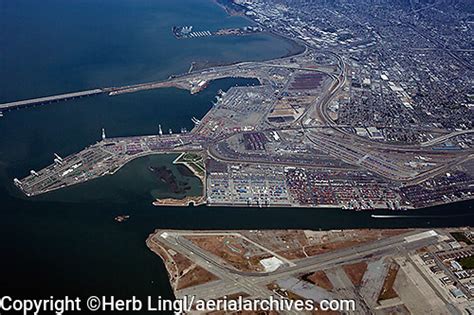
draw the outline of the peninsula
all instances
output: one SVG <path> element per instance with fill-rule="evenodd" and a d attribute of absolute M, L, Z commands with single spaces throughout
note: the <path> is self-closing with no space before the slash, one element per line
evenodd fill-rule
<path fill-rule="evenodd" d="M 456 67 L 460 80 L 450 81 L 439 72 L 436 82 L 444 82 L 446 93 L 455 93 L 450 101 L 457 110 L 447 111 L 433 99 L 419 97 L 431 79 L 406 82 L 396 74 L 407 71 L 400 63 L 392 64 L 390 58 L 376 66 L 371 60 L 374 52 L 369 43 L 363 45 L 348 35 L 337 40 L 321 42 L 310 36 L 287 11 L 306 16 L 296 8 L 280 7 L 270 10 L 266 1 L 258 1 L 247 9 L 246 15 L 264 29 L 288 38 L 293 38 L 306 49 L 299 54 L 266 61 L 240 63 L 190 71 L 162 81 L 92 90 L 93 94 L 106 92 L 111 96 L 158 88 L 173 87 L 198 93 L 214 80 L 225 78 L 257 78 L 260 85 L 235 87 L 220 92 L 214 105 L 203 118 L 192 117 L 195 127 L 189 132 L 165 134 L 161 131 L 156 135 L 116 138 L 107 138 L 104 133 L 101 141 L 65 158 L 56 156 L 54 163 L 39 171 L 32 170 L 29 176 L 13 181 L 27 196 L 34 196 L 114 173 L 131 160 L 151 154 L 178 153 L 195 154 L 201 160 L 200 177 L 205 189 L 198 202 L 210 205 L 267 207 L 295 206 L 300 207 L 335 207 L 349 209 L 402 209 L 419 208 L 471 199 L 474 195 L 474 177 L 472 115 L 465 103 L 470 69 Z M 427 67 L 438 70 L 443 60 L 432 61 Z M 444 57 L 461 66 L 462 61 L 450 54 Z M 156 205 L 177 204 L 172 200 L 159 200 Z M 391 46 L 382 45 L 377 48 L 388 54 L 384 49 Z M 277 15 L 277 19 L 270 20 L 266 14 Z M 197 172 L 189 163 L 185 163 L 192 171 Z M 294 30 L 303 34 L 295 37 Z M 367 55 L 366 59 L 353 57 Z"/>

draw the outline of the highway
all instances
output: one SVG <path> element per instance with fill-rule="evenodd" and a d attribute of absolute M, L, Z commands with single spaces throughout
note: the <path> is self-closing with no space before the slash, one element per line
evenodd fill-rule
<path fill-rule="evenodd" d="M 474 133 L 474 130 L 460 130 L 462 131 L 457 131 L 438 137 L 422 143 L 420 143 L 421 148 L 422 147 L 426 147 L 433 146 L 437 144 L 441 143 L 455 137 L 463 135 L 472 134 Z"/>
<path fill-rule="evenodd" d="M 454 160 L 447 163 L 441 165 L 437 167 L 421 173 L 406 183 L 407 184 L 418 184 L 428 179 L 444 173 L 448 171 L 454 167 L 454 166 L 459 165 L 470 160 L 474 158 L 474 154 L 467 154 L 461 156 Z"/>

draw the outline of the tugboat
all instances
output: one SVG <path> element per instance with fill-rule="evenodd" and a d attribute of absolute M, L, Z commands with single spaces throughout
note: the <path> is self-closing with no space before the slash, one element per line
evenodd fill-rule
<path fill-rule="evenodd" d="M 119 215 L 115 217 L 114 220 L 119 223 L 122 223 L 126 221 L 130 218 L 130 215 Z"/>

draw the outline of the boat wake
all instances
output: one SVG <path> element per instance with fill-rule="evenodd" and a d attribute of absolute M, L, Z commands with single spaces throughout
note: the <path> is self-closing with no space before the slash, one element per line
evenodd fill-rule
<path fill-rule="evenodd" d="M 448 215 L 380 215 L 372 214 L 371 216 L 372 218 L 381 219 L 389 219 L 396 218 L 409 219 L 430 218 L 446 218 L 461 217 L 465 217 L 474 216 L 474 213 L 470 214 L 466 214 Z"/>

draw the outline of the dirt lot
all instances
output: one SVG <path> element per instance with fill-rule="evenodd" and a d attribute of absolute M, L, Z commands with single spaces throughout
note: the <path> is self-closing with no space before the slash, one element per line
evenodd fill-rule
<path fill-rule="evenodd" d="M 162 244 L 152 241 L 152 236 L 150 236 L 146 243 L 149 248 L 162 259 L 167 270 L 171 285 L 176 290 L 182 289 L 184 288 L 201 284 L 218 279 L 219 278 L 197 265 L 196 265 L 185 256 L 171 250 Z"/>
<path fill-rule="evenodd" d="M 176 289 L 178 290 L 206 283 L 217 279 L 219 278 L 198 265 L 194 265 L 193 267 L 187 269 L 185 273 L 178 278 Z"/>
<path fill-rule="evenodd" d="M 305 280 L 313 284 L 329 291 L 333 289 L 333 286 L 324 271 L 316 271 L 315 273 L 309 274 L 303 276 L 303 280 Z"/>
<path fill-rule="evenodd" d="M 332 234 L 324 235 L 318 240 L 311 242 L 305 247 L 305 251 L 308 256 L 313 256 L 333 251 L 352 247 L 364 244 L 373 241 L 405 233 L 409 231 L 408 229 L 378 230 L 369 230 L 346 230 L 334 235 Z"/>
<path fill-rule="evenodd" d="M 388 272 L 384 281 L 384 284 L 381 291 L 379 296 L 378 301 L 385 300 L 397 297 L 399 296 L 393 288 L 393 285 L 395 281 L 399 268 L 400 267 L 396 264 L 392 264 Z"/>
<path fill-rule="evenodd" d="M 361 283 L 364 274 L 367 269 L 367 263 L 365 262 L 359 262 L 359 263 L 344 265 L 343 268 L 346 273 L 350 279 L 354 286 L 359 286 Z"/>
<path fill-rule="evenodd" d="M 261 250 L 254 245 L 236 236 L 231 236 L 227 235 L 225 236 L 188 236 L 187 238 L 201 248 L 221 258 L 231 266 L 240 271 L 253 272 L 260 272 L 264 270 L 262 265 L 261 265 L 259 260 L 273 256 L 268 253 L 262 253 Z M 245 256 L 247 252 L 252 252 L 256 253 L 255 255 Z"/>
<path fill-rule="evenodd" d="M 313 256 L 337 250 L 360 245 L 376 240 L 398 235 L 408 232 L 410 229 L 395 229 L 379 230 L 363 229 L 361 230 L 349 230 L 322 232 L 313 232 L 314 237 L 307 237 L 304 231 L 300 230 L 275 230 L 259 231 L 251 233 L 247 231 L 241 231 L 242 235 L 269 249 L 290 260 L 300 259 L 309 256 Z"/>

